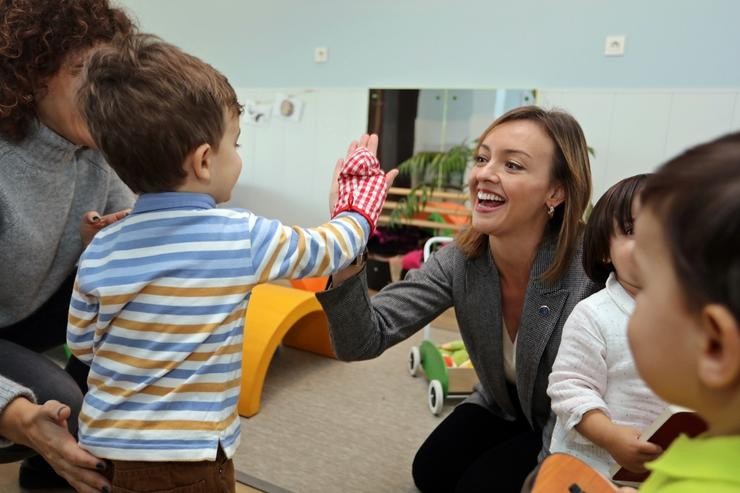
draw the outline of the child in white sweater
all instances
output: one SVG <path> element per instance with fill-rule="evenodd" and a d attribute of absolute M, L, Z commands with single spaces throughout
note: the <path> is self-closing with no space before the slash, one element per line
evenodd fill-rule
<path fill-rule="evenodd" d="M 633 226 L 639 207 L 639 193 L 648 175 L 639 175 L 623 180 L 611 187 L 597 202 L 589 219 L 584 236 L 584 269 L 595 282 L 606 282 L 606 287 L 577 304 L 563 327 L 562 341 L 549 378 L 548 395 L 557 418 L 549 451 L 567 453 L 579 458 L 606 475 L 615 461 L 623 467 L 636 472 L 644 471 L 644 463 L 656 458 L 662 451 L 656 444 L 638 441 L 639 435 L 667 406 L 650 390 L 639 376 L 628 345 L 627 334 L 628 319 L 635 306 L 635 297 L 641 286 L 632 256 L 634 243 Z"/>

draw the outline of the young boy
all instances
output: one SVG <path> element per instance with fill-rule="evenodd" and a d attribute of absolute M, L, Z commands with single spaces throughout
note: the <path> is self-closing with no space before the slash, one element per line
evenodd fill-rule
<path fill-rule="evenodd" d="M 78 97 L 94 139 L 112 167 L 133 191 L 141 194 L 130 215 L 99 232 L 81 257 L 69 314 L 68 343 L 75 356 L 90 364 L 89 387 L 80 414 L 79 445 L 101 458 L 111 460 L 106 472 L 115 490 L 178 491 L 235 491 L 232 457 L 239 443 L 239 417 L 236 411 L 240 384 L 243 320 L 252 287 L 272 279 L 325 275 L 350 263 L 361 252 L 376 221 L 385 196 L 385 177 L 372 153 L 361 147 L 349 156 L 339 175 L 339 197 L 333 221 L 314 229 L 291 228 L 245 211 L 214 208 L 215 204 L 228 200 L 242 165 L 237 149 L 241 108 L 226 78 L 206 63 L 153 36 L 138 35 L 94 54 Z"/>
<path fill-rule="evenodd" d="M 740 491 L 740 311 L 740 133 L 735 133 L 692 149 L 665 164 L 648 182 L 641 196 L 642 209 L 636 222 L 635 258 L 643 286 L 636 298 L 636 307 L 629 323 L 629 342 L 640 374 L 651 388 L 666 401 L 694 409 L 705 418 L 709 425 L 708 433 L 693 439 L 679 437 L 662 456 L 647 466 L 653 471 L 639 493 L 666 492 L 674 493 L 695 492 L 727 493 Z"/>

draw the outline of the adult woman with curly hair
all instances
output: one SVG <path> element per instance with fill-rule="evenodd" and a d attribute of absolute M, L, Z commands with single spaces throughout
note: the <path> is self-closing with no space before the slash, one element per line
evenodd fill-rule
<path fill-rule="evenodd" d="M 75 264 L 84 246 L 97 230 L 123 216 L 134 198 L 94 147 L 92 140 L 76 106 L 76 90 L 85 60 L 95 46 L 131 32 L 134 26 L 123 11 L 111 7 L 107 0 L 0 0 L 0 207 L 0 463 L 25 459 L 20 471 L 20 486 L 27 488 L 51 487 L 68 482 L 80 492 L 104 491 L 110 486 L 99 471 L 105 464 L 78 447 L 75 438 L 77 416 L 89 368 L 72 357 L 64 371 L 40 353 L 64 343 L 68 310 Z"/>

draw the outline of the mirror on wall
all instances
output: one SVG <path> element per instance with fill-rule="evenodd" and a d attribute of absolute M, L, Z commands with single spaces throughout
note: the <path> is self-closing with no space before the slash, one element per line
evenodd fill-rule
<path fill-rule="evenodd" d="M 467 227 L 470 221 L 469 195 L 466 189 L 466 172 L 470 167 L 473 150 L 478 138 L 496 118 L 513 108 L 536 103 L 536 91 L 531 89 L 395 89 L 375 88 L 368 91 L 368 132 L 379 134 L 378 156 L 382 167 L 387 171 L 397 167 L 401 172 L 390 189 L 378 222 L 379 226 L 367 245 L 371 255 L 368 272 L 368 285 L 377 290 L 389 282 L 400 278 L 405 265 L 410 268 L 416 264 L 403 262 L 404 255 L 419 251 L 430 236 L 450 236 Z"/>
<path fill-rule="evenodd" d="M 379 157 L 384 169 L 390 170 L 419 152 L 446 152 L 456 146 L 464 145 L 471 146 L 492 121 L 505 112 L 516 107 L 535 103 L 536 91 L 532 89 L 377 89 L 369 89 L 368 132 L 380 135 Z M 396 182 L 397 186 L 406 187 L 411 185 L 411 176 L 400 176 Z M 450 178 L 459 183 L 462 179 L 462 175 Z"/>

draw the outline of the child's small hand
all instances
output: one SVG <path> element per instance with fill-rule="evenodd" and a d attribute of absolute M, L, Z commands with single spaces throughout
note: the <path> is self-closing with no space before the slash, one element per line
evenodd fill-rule
<path fill-rule="evenodd" d="M 97 211 L 89 211 L 83 215 L 80 225 L 80 235 L 83 243 L 83 247 L 88 245 L 96 233 L 103 228 L 125 217 L 130 213 L 131 209 L 125 209 L 117 212 L 102 216 Z"/>
<path fill-rule="evenodd" d="M 619 465 L 633 472 L 645 472 L 644 464 L 657 458 L 663 451 L 661 447 L 653 443 L 639 440 L 640 431 L 628 426 L 613 425 L 613 429 L 610 434 L 610 438 L 605 447 Z"/>

